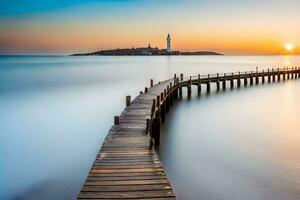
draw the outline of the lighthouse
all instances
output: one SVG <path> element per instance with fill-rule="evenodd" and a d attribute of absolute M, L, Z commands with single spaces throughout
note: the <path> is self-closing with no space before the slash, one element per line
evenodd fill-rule
<path fill-rule="evenodd" d="M 172 52 L 171 45 L 171 38 L 169 32 L 166 39 L 167 43 L 167 48 L 166 49 L 168 53 L 171 53 Z"/>

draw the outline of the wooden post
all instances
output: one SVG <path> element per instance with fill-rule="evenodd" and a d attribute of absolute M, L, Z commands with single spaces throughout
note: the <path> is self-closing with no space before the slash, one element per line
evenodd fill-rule
<path fill-rule="evenodd" d="M 198 77 L 197 90 L 199 96 L 201 93 L 201 79 L 200 74 L 198 74 Z"/>
<path fill-rule="evenodd" d="M 164 93 L 162 91 L 160 97 L 162 103 L 164 100 Z"/>
<path fill-rule="evenodd" d="M 284 67 L 283 75 L 283 79 L 285 82 L 286 78 L 286 71 Z"/>
<path fill-rule="evenodd" d="M 288 68 L 287 73 L 287 79 L 290 79 L 290 70 Z"/>
<path fill-rule="evenodd" d="M 143 94 L 143 91 L 140 91 L 140 95 Z"/>
<path fill-rule="evenodd" d="M 233 72 L 231 75 L 230 82 L 230 86 L 232 90 L 234 86 L 234 85 Z"/>
<path fill-rule="evenodd" d="M 151 112 L 151 117 L 153 120 L 154 117 L 156 105 L 156 101 L 154 98 L 153 100 Z"/>
<path fill-rule="evenodd" d="M 250 78 L 250 84 L 252 87 L 253 83 L 253 71 L 251 71 Z"/>
<path fill-rule="evenodd" d="M 178 92 L 178 86 L 176 86 L 175 93 L 175 97 L 177 101 L 179 97 Z"/>
<path fill-rule="evenodd" d="M 150 82 L 150 87 L 153 87 L 153 79 L 151 79 Z"/>
<path fill-rule="evenodd" d="M 271 81 L 271 77 L 269 67 L 268 69 L 268 83 L 272 82 Z"/>
<path fill-rule="evenodd" d="M 262 84 L 266 83 L 265 82 L 265 74 L 263 69 L 262 71 Z"/>
<path fill-rule="evenodd" d="M 119 125 L 119 116 L 114 116 L 114 125 Z"/>
<path fill-rule="evenodd" d="M 292 69 L 292 79 L 294 79 L 294 66 Z"/>
<path fill-rule="evenodd" d="M 146 120 L 146 135 L 150 132 L 151 122 L 151 121 L 148 117 Z"/>
<path fill-rule="evenodd" d="M 272 69 L 272 82 L 275 82 L 275 72 L 273 68 Z"/>
<path fill-rule="evenodd" d="M 173 104 L 173 91 L 172 93 L 173 87 L 171 82 L 170 84 L 170 90 L 169 94 L 170 92 L 169 96 L 170 106 L 174 105 Z"/>
<path fill-rule="evenodd" d="M 191 87 L 191 76 L 190 78 L 187 89 L 187 94 L 188 98 L 191 98 L 191 92 L 192 94 Z"/>
<path fill-rule="evenodd" d="M 208 74 L 207 83 L 207 93 L 211 92 L 210 91 L 210 74 Z"/>
<path fill-rule="evenodd" d="M 160 119 L 158 114 L 156 114 L 152 122 L 152 138 L 153 138 L 155 142 L 154 142 L 156 146 L 158 146 L 160 142 Z"/>
<path fill-rule="evenodd" d="M 174 74 L 174 87 L 177 83 L 176 84 L 177 77 L 176 79 L 176 74 Z"/>
<path fill-rule="evenodd" d="M 237 86 L 239 89 L 241 84 L 240 76 L 240 72 L 238 72 Z"/>
<path fill-rule="evenodd" d="M 217 91 L 221 90 L 220 89 L 220 86 L 219 73 L 217 73 L 217 78 L 216 83 Z"/>
<path fill-rule="evenodd" d="M 248 83 L 247 79 L 248 81 L 248 75 L 246 70 L 244 78 L 244 86 L 247 86 Z"/>
<path fill-rule="evenodd" d="M 166 111 L 165 104 L 167 103 L 163 102 L 165 103 L 162 103 L 160 111 L 161 115 L 161 122 L 165 122 L 165 117 Z"/>
<path fill-rule="evenodd" d="M 279 83 L 280 81 L 280 69 L 278 67 L 277 72 L 277 79 Z"/>
<path fill-rule="evenodd" d="M 168 112 L 170 108 L 170 101 L 169 90 L 169 86 L 167 86 L 166 93 L 166 112 Z"/>
<path fill-rule="evenodd" d="M 182 86 L 179 86 L 179 98 L 182 98 Z"/>
<path fill-rule="evenodd" d="M 131 96 L 126 96 L 126 106 L 129 106 L 131 103 Z"/>
<path fill-rule="evenodd" d="M 256 85 L 259 84 L 258 70 L 258 67 L 256 67 L 255 81 Z"/>
<path fill-rule="evenodd" d="M 183 74 L 181 72 L 180 76 L 180 80 L 183 81 Z"/>
<path fill-rule="evenodd" d="M 160 96 L 158 94 L 157 97 L 156 101 L 157 105 L 156 105 L 159 109 L 160 106 L 160 102 L 161 104 L 160 100 Z"/>
<path fill-rule="evenodd" d="M 224 76 L 222 82 L 222 86 L 223 90 L 226 90 L 226 73 L 224 73 Z"/>
<path fill-rule="evenodd" d="M 153 149 L 154 145 L 155 145 L 155 141 L 154 138 L 150 138 L 149 141 L 149 148 L 150 150 Z"/>
<path fill-rule="evenodd" d="M 148 88 L 146 86 L 144 91 L 146 92 L 144 93 L 148 93 Z"/>
<path fill-rule="evenodd" d="M 164 122 L 165 122 L 165 121 L 166 105 L 165 107 L 166 103 L 166 97 L 164 100 L 164 93 L 161 93 L 161 100 L 162 102 L 160 110 L 161 114 L 161 121 Z"/>

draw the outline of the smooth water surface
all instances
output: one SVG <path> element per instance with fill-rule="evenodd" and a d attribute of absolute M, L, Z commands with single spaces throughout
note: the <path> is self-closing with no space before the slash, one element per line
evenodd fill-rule
<path fill-rule="evenodd" d="M 166 57 L 162 56 L 136 57 L 116 57 L 19 56 L 1 56 L 0 61 L 0 178 L 0 199 L 71 199 L 75 198 L 113 121 L 113 116 L 119 114 L 124 107 L 126 95 L 136 96 L 148 84 L 151 77 L 156 81 L 172 77 L 174 73 L 183 73 L 189 75 L 250 70 L 266 67 L 300 66 L 300 57 L 268 56 L 190 56 Z M 297 133 L 299 129 L 296 117 L 300 114 L 297 104 L 299 100 L 298 91 L 299 81 L 289 82 L 270 86 L 256 87 L 218 94 L 213 93 L 209 96 L 195 97 L 190 101 L 181 101 L 168 117 L 168 123 L 164 125 L 165 132 L 162 136 L 160 155 L 178 197 L 184 199 L 272 199 L 283 197 L 299 198 L 299 148 L 300 140 Z"/>

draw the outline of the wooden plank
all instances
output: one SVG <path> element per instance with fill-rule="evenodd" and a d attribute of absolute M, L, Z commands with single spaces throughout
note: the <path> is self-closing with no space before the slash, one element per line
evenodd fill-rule
<path fill-rule="evenodd" d="M 175 197 L 174 192 L 173 194 L 172 190 L 156 190 L 154 191 L 134 191 L 120 192 L 83 192 L 79 194 L 79 198 L 84 198 L 91 199 L 100 198 L 98 199 L 109 198 L 111 199 L 118 198 L 124 199 L 129 198 L 145 198 L 168 197 Z"/>
<path fill-rule="evenodd" d="M 129 185 L 123 186 L 125 185 L 119 186 L 84 186 L 82 189 L 83 192 L 112 192 L 131 191 L 144 191 L 163 190 L 170 190 L 171 188 L 172 187 L 168 184 L 157 184 L 153 185 Z"/>

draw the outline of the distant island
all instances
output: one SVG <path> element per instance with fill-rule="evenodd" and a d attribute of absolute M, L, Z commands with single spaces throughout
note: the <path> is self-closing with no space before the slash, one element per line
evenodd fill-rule
<path fill-rule="evenodd" d="M 148 56 L 155 55 L 224 55 L 216 52 L 204 51 L 187 52 L 175 51 L 171 49 L 171 39 L 170 34 L 168 34 L 166 39 L 167 43 L 167 48 L 165 49 L 159 49 L 158 47 L 152 48 L 149 43 L 148 47 L 130 48 L 126 48 L 118 49 L 120 48 L 108 50 L 102 50 L 93 52 L 85 53 L 72 54 L 71 56 L 120 56 L 124 55 L 133 56 L 137 55 L 135 56 L 143 55 L 141 56 L 150 55 Z"/>

